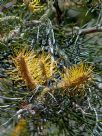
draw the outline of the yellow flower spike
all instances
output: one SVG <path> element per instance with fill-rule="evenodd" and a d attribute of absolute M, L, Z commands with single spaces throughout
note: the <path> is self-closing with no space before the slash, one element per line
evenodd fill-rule
<path fill-rule="evenodd" d="M 38 72 L 39 76 L 38 77 L 39 79 L 38 79 L 41 84 L 42 84 L 46 83 L 49 78 L 51 78 L 52 74 L 51 70 L 50 72 L 51 62 L 51 56 L 48 54 L 47 56 L 44 52 L 38 56 L 37 59 L 37 61 L 38 65 L 37 63 L 38 67 Z M 39 77 L 40 75 L 40 78 Z"/>
<path fill-rule="evenodd" d="M 28 6 L 28 7 L 30 11 L 34 12 L 35 8 L 35 5 L 34 5 L 30 2 Z"/>
<path fill-rule="evenodd" d="M 44 6 L 41 6 L 40 1 L 41 0 L 33 0 L 31 3 L 30 1 L 28 6 L 29 10 L 33 12 L 39 10 L 40 7 L 40 9 Z"/>
<path fill-rule="evenodd" d="M 39 61 L 39 66 L 41 70 L 41 75 L 44 81 L 45 79 L 47 82 L 47 77 L 46 73 L 47 75 L 46 70 L 45 64 L 41 61 Z"/>
<path fill-rule="evenodd" d="M 62 79 L 62 81 L 58 84 L 58 88 L 59 87 L 63 89 L 68 91 L 66 92 L 68 92 L 70 96 L 72 96 L 80 94 L 84 93 L 83 92 L 84 87 L 85 89 L 85 85 L 89 83 L 89 82 L 92 78 L 92 67 L 88 67 L 86 64 L 82 63 L 75 65 L 68 69 L 66 67 L 65 72 L 65 73 Z"/>
<path fill-rule="evenodd" d="M 54 62 L 51 61 L 51 55 L 50 54 L 46 55 L 44 52 L 38 57 L 39 63 L 39 69 L 41 73 L 42 77 L 42 79 L 41 77 L 42 81 L 46 82 L 49 78 L 50 79 L 55 71 L 55 66 Z"/>
<path fill-rule="evenodd" d="M 36 85 L 29 71 L 27 64 L 27 62 L 24 55 L 21 53 L 20 53 L 15 60 L 16 64 L 17 64 L 18 70 L 19 71 L 22 78 L 25 82 L 28 87 L 32 89 L 33 87 L 34 89 Z"/>
<path fill-rule="evenodd" d="M 25 119 L 20 119 L 18 123 L 15 127 L 11 135 L 12 136 L 20 136 L 20 134 L 24 131 L 26 124 L 27 124 Z"/>
<path fill-rule="evenodd" d="M 33 89 L 39 84 L 46 84 L 48 80 L 52 78 L 52 76 L 55 71 L 55 65 L 56 64 L 52 63 L 51 59 L 51 55 L 49 53 L 48 55 L 45 53 L 44 52 L 39 55 L 35 54 L 31 51 L 28 51 L 24 49 L 25 50 L 21 50 L 21 52 L 19 52 L 16 58 L 13 58 L 13 63 L 14 61 L 15 68 L 11 73 L 11 78 L 15 80 L 16 81 L 23 80 L 25 83 L 25 85 L 32 89 Z"/>

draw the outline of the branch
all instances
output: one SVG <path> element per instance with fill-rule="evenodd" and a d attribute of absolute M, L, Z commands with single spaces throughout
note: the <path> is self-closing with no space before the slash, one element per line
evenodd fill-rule
<path fill-rule="evenodd" d="M 73 31 L 68 34 L 68 36 L 73 34 L 84 35 L 85 35 L 93 33 L 102 32 L 102 26 L 98 27 L 97 25 L 96 27 L 92 27 L 83 29 L 77 28 Z"/>
<path fill-rule="evenodd" d="M 80 33 L 79 32 L 80 36 L 82 34 L 90 34 L 91 33 L 102 32 L 102 27 L 90 27 L 92 28 L 83 29 L 79 31 Z"/>

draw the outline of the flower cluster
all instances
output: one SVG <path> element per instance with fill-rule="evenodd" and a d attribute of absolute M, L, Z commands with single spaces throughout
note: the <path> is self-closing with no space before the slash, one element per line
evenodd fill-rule
<path fill-rule="evenodd" d="M 51 57 L 51 55 L 44 52 L 43 52 L 38 55 L 31 51 L 27 51 L 23 50 L 24 51 L 20 51 L 15 58 L 13 58 L 14 63 L 15 67 L 14 71 L 12 71 L 13 75 L 13 76 L 17 81 L 21 79 L 22 80 L 24 81 L 26 86 L 31 89 L 37 88 L 35 87 L 38 85 L 44 85 L 46 86 L 48 81 L 52 79 L 53 79 L 53 74 L 57 71 L 56 64 L 55 62 L 52 62 Z M 90 82 L 92 78 L 92 67 L 90 67 L 86 64 L 82 63 L 80 63 L 68 68 L 66 68 L 64 74 L 62 74 L 60 75 L 62 79 L 61 80 L 58 84 L 57 82 L 57 87 L 55 90 L 59 88 L 65 92 L 70 96 L 83 95 L 85 90 L 86 84 L 87 86 Z"/>
<path fill-rule="evenodd" d="M 61 81 L 58 85 L 58 87 L 59 87 L 65 90 L 70 96 L 74 96 L 80 94 L 82 95 L 83 94 L 83 90 L 84 90 L 86 85 L 89 83 L 92 78 L 92 67 L 87 67 L 89 66 L 83 63 L 81 63 L 76 65 L 75 65 L 69 68 L 67 68 L 66 67 L 65 72 Z"/>
<path fill-rule="evenodd" d="M 23 2 L 27 5 L 29 10 L 33 12 L 36 11 L 37 11 L 43 7 L 40 3 L 40 0 L 23 0 Z"/>
<path fill-rule="evenodd" d="M 14 59 L 13 57 L 14 66 L 15 64 L 15 69 L 16 70 L 12 71 L 13 75 L 13 77 L 17 77 L 14 79 L 17 80 L 22 79 L 29 88 L 31 88 L 31 89 L 36 87 L 36 85 L 41 84 L 46 84 L 49 79 L 53 77 L 52 76 L 55 71 L 55 63 L 51 61 L 51 56 L 49 53 L 48 55 L 44 52 L 40 53 L 42 54 L 37 55 L 34 53 L 30 51 L 31 52 L 26 51 L 23 51 L 19 52 L 17 56 Z"/>

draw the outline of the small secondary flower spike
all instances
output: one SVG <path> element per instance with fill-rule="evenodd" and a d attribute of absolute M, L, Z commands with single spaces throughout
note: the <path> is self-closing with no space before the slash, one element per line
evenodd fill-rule
<path fill-rule="evenodd" d="M 55 65 L 51 60 L 51 56 L 49 53 L 46 57 L 46 55 L 44 52 L 38 57 L 39 63 L 39 70 L 41 77 L 42 82 L 41 80 L 42 83 L 44 81 L 45 82 L 52 77 L 52 75 L 55 71 Z"/>

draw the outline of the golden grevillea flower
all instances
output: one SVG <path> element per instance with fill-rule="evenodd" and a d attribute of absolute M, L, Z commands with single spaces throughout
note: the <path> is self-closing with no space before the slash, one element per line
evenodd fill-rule
<path fill-rule="evenodd" d="M 26 64 L 30 61 L 26 59 L 28 58 L 26 57 L 31 57 L 27 55 L 29 54 L 23 55 L 25 54 L 21 53 L 16 57 L 15 61 L 15 65 L 17 69 L 19 74 L 20 74 L 22 78 L 25 82 L 28 87 L 33 88 L 35 87 L 35 83 L 31 74 L 29 70 L 28 64 Z"/>
<path fill-rule="evenodd" d="M 39 10 L 40 8 L 40 11 L 43 6 L 40 4 L 40 0 L 32 0 L 32 2 L 29 2 L 28 9 L 29 7 L 29 10 L 33 12 Z"/>
<path fill-rule="evenodd" d="M 42 54 L 38 56 L 38 63 L 39 61 L 38 65 L 39 69 L 39 73 L 41 77 L 40 78 L 41 81 L 39 81 L 43 83 L 43 80 L 45 82 L 46 81 L 52 77 L 52 75 L 55 71 L 55 62 L 52 62 L 51 59 L 51 55 L 49 54 L 47 55 L 43 52 Z"/>
<path fill-rule="evenodd" d="M 12 71 L 12 74 L 15 80 L 19 80 L 22 79 L 28 87 L 32 89 L 33 88 L 35 88 L 37 84 L 43 84 L 47 82 L 47 80 L 51 78 L 53 73 L 54 73 L 55 65 L 51 60 L 51 56 L 49 53 L 48 55 L 44 52 L 38 55 L 36 55 L 32 52 L 26 51 L 22 51 L 18 53 L 17 57 L 13 59 L 15 67 L 17 68 L 13 70 L 15 71 Z"/>
<path fill-rule="evenodd" d="M 20 119 L 19 121 L 13 130 L 11 136 L 20 136 L 23 131 L 24 131 L 26 124 L 27 124 L 25 119 L 21 118 L 23 119 Z"/>
<path fill-rule="evenodd" d="M 59 87 L 67 91 L 70 96 L 72 96 L 80 94 L 84 93 L 83 92 L 84 87 L 85 89 L 85 85 L 89 83 L 89 82 L 92 78 L 92 67 L 88 67 L 87 64 L 81 63 L 76 65 L 75 65 L 68 69 L 67 67 L 65 70 L 65 72 L 61 82 L 58 84 L 58 88 Z"/>

